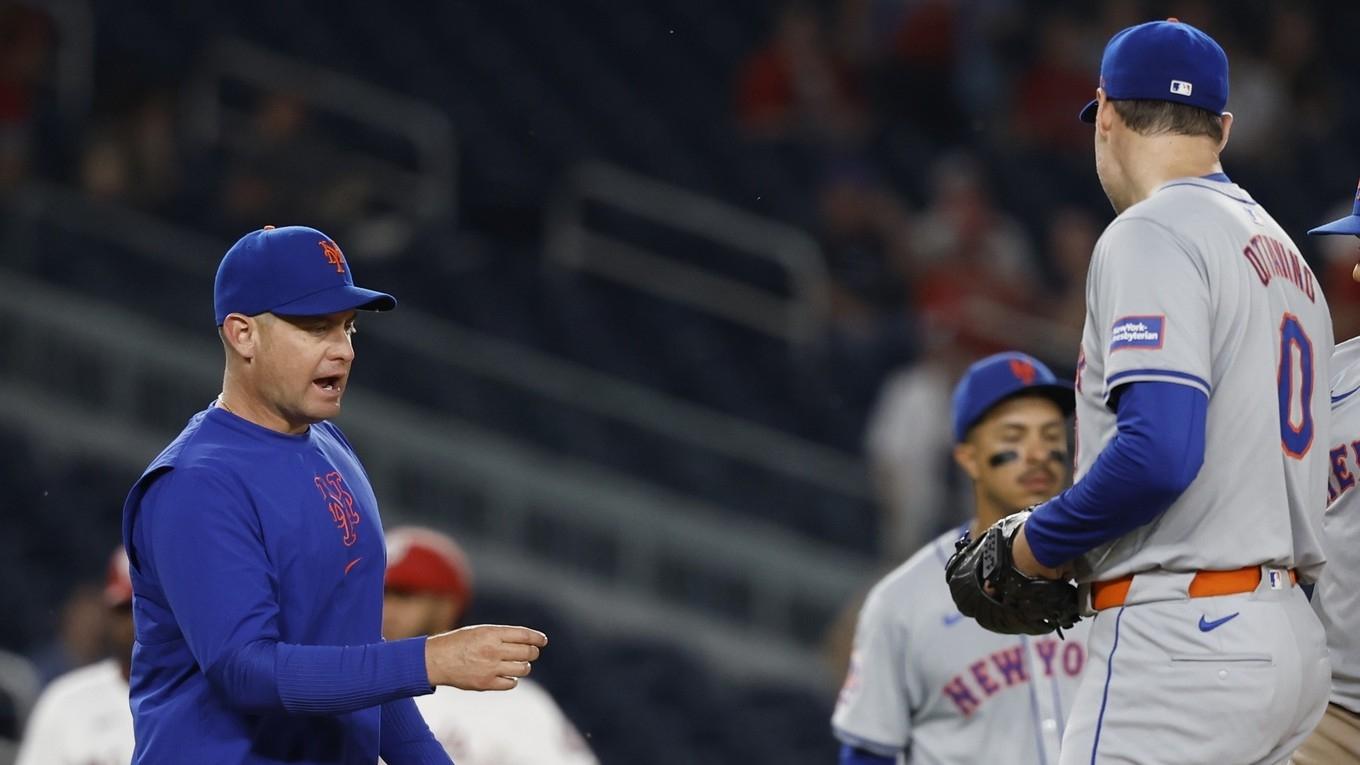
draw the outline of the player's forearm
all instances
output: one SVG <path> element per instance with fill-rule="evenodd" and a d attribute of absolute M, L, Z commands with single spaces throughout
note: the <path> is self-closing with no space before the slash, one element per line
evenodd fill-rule
<path fill-rule="evenodd" d="M 1159 382 L 1139 382 L 1126 385 L 1118 402 L 1118 433 L 1102 451 L 1089 472 L 1071 488 L 1036 509 L 1024 526 L 1025 540 L 1036 561 L 1046 567 L 1057 568 L 1101 544 L 1121 536 L 1161 515 L 1190 486 L 1203 462 L 1208 399 L 1201 391 L 1188 386 Z"/>
<path fill-rule="evenodd" d="M 414 702 L 409 697 L 384 703 L 381 712 L 381 756 L 386 765 L 449 765 L 453 762 L 441 745 L 437 742 Z"/>
<path fill-rule="evenodd" d="M 248 713 L 285 713 L 313 715 L 333 715 L 372 707 L 394 700 L 431 692 L 424 665 L 424 637 L 407 640 L 351 646 L 307 646 L 257 640 L 233 651 L 207 669 L 208 678 L 235 708 Z"/>

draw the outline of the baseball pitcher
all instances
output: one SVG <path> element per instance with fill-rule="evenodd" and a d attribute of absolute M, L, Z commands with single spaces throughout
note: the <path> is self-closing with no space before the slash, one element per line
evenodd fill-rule
<path fill-rule="evenodd" d="M 1230 135 L 1227 58 L 1219 44 L 1199 29 L 1171 18 L 1121 30 L 1106 44 L 1096 96 L 1080 117 L 1093 125 L 1097 175 L 1117 214 L 1095 247 L 1088 276 L 1087 309 L 1077 380 L 1078 481 L 1011 530 L 984 534 L 993 554 L 975 556 L 972 593 L 957 579 L 956 599 L 981 603 L 975 592 L 1029 594 L 1008 572 L 1060 580 L 1072 575 L 1086 585 L 1094 615 L 1088 640 L 1090 669 L 1082 678 L 1063 738 L 1062 765 L 1098 763 L 1283 763 L 1316 724 L 1325 706 L 1330 672 L 1323 630 L 1298 583 L 1315 581 L 1324 563 L 1319 524 L 1328 467 L 1328 367 L 1333 338 L 1327 302 L 1293 241 L 1261 206 L 1225 174 L 1218 158 Z"/>

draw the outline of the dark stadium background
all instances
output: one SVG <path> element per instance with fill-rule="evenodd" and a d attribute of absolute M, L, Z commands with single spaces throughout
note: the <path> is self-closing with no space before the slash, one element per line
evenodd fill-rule
<path fill-rule="evenodd" d="M 368 466 L 388 523 L 425 522 L 458 535 L 478 571 L 473 619 L 538 625 L 553 642 L 535 671 L 607 763 L 831 763 L 836 755 L 828 724 L 857 600 L 876 575 L 968 512 L 938 427 L 952 379 L 967 361 L 1002 347 L 1022 347 L 1069 375 L 1080 329 L 1085 255 L 1111 214 L 1092 169 L 1089 129 L 1074 117 L 1094 88 L 1103 41 L 1125 25 L 1172 14 L 1211 32 L 1229 51 L 1236 123 L 1223 163 L 1290 231 L 1321 277 L 1342 339 L 1360 331 L 1360 291 L 1348 280 L 1354 247 L 1326 252 L 1302 233 L 1346 207 L 1360 167 L 1354 3 L 947 0 L 840 0 L 789 4 L 752 0 L 450 0 L 438 3 L 33 1 L 0 2 L 0 456 L 0 649 L 31 658 L 44 677 L 98 655 L 90 591 L 118 537 L 122 496 L 148 458 L 219 390 L 221 357 L 211 327 L 211 280 L 218 257 L 239 235 L 263 225 L 313 224 L 337 239 L 361 282 L 399 296 L 396 314 L 361 318 L 355 381 L 340 421 Z M 16 736 L 26 694 L 1 681 L 0 738 Z"/>

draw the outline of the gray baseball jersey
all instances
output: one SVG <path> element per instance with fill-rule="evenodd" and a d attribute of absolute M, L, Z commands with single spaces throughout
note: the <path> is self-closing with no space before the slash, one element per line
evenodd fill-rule
<path fill-rule="evenodd" d="M 1056 764 L 1064 722 L 1086 659 L 1086 622 L 1065 633 L 1067 638 L 1012 636 L 989 633 L 957 612 L 942 572 L 960 530 L 940 536 L 880 581 L 870 592 L 860 612 L 850 670 L 831 721 L 836 735 L 843 742 L 887 757 L 900 754 L 899 761 L 911 765 L 938 765 L 988 762 Z"/>
<path fill-rule="evenodd" d="M 1329 562 L 1319 579 L 1312 603 L 1324 626 L 1332 665 L 1331 701 L 1351 710 L 1360 712 L 1360 492 L 1353 491 L 1360 476 L 1360 338 L 1353 338 L 1337 346 L 1332 356 L 1331 405 L 1333 417 L 1329 442 L 1328 506 L 1323 519 L 1323 544 Z"/>
<path fill-rule="evenodd" d="M 1240 188 L 1220 176 L 1171 180 L 1115 218 L 1096 246 L 1088 279 L 1088 309 L 1078 373 L 1078 482 L 1116 432 L 1109 393 L 1123 382 L 1156 381 L 1191 386 L 1208 396 L 1204 460 L 1197 477 L 1162 516 L 1083 556 L 1083 579 L 1101 582 L 1136 572 L 1124 606 L 1100 611 L 1092 621 L 1088 643 L 1092 670 L 1084 678 L 1065 731 L 1063 765 L 1099 762 L 1281 764 L 1314 726 L 1324 710 L 1329 671 L 1323 628 L 1286 569 L 1296 567 L 1304 580 L 1316 578 L 1324 559 L 1319 540 L 1325 485 L 1330 414 L 1327 390 L 1332 333 L 1327 304 L 1310 270 L 1285 232 Z M 1264 564 L 1256 590 L 1213 597 L 1187 598 L 1196 571 L 1240 569 Z"/>
<path fill-rule="evenodd" d="M 1191 386 L 1209 396 L 1203 466 L 1190 486 L 1160 518 L 1086 554 L 1083 580 L 1103 580 L 1153 568 L 1180 571 L 1233 569 L 1258 564 L 1297 568 L 1305 582 L 1315 578 L 1325 559 L 1317 536 L 1327 469 L 1326 437 L 1329 418 L 1327 369 L 1333 341 L 1328 307 L 1314 276 L 1286 233 L 1244 190 L 1220 176 L 1171 180 L 1111 222 L 1095 248 L 1088 278 L 1087 311 L 1077 377 L 1078 481 L 1117 431 L 1109 394 L 1120 384 L 1144 380 Z"/>

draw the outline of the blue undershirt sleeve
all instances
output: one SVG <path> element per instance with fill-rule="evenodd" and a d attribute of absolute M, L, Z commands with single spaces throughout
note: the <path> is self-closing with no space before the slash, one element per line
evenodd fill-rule
<path fill-rule="evenodd" d="M 895 765 L 897 758 L 880 755 L 848 744 L 842 744 L 839 755 L 838 765 Z"/>
<path fill-rule="evenodd" d="M 1191 485 L 1203 462 L 1208 397 L 1198 388 L 1171 382 L 1141 381 L 1120 386 L 1111 396 L 1116 401 L 1117 433 L 1097 457 L 1089 472 L 1073 486 L 1036 509 L 1025 524 L 1025 536 L 1036 559 L 1045 566 L 1057 567 L 1158 517 Z"/>
<path fill-rule="evenodd" d="M 347 646 L 301 645 L 280 642 L 274 568 L 268 557 L 260 527 L 242 489 L 215 471 L 192 467 L 173 470 L 158 478 L 143 496 L 132 533 L 140 559 L 150 567 L 194 659 L 214 687 L 238 710 L 248 713 L 337 714 L 377 706 L 393 700 L 431 692 L 424 663 L 425 638 Z"/>
<path fill-rule="evenodd" d="M 452 760 L 442 746 L 436 741 L 413 700 L 409 698 L 402 698 L 382 704 L 381 723 L 381 757 L 387 765 L 452 765 Z"/>

